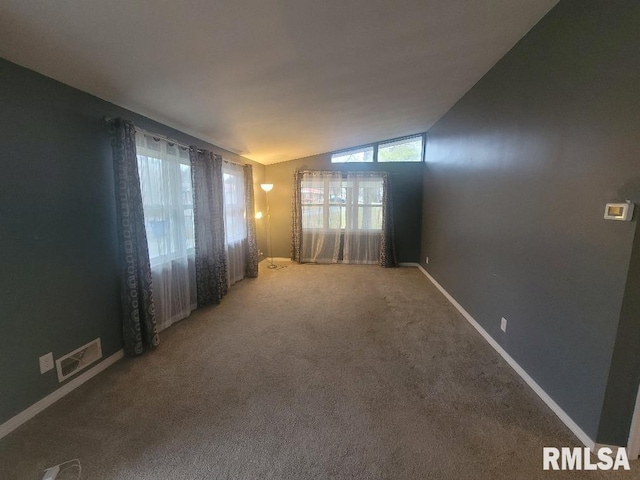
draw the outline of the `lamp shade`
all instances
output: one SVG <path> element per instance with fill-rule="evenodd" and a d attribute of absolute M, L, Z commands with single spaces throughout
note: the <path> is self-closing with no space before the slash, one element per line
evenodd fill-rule
<path fill-rule="evenodd" d="M 272 190 L 273 186 L 273 184 L 261 184 L 260 187 L 266 192 L 268 192 Z"/>

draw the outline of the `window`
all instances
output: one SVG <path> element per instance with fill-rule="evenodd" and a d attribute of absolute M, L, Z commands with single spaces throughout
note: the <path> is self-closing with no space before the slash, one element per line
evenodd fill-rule
<path fill-rule="evenodd" d="M 188 316 L 197 304 L 195 281 L 195 247 L 193 197 L 190 156 L 188 148 L 141 131 L 136 131 L 136 147 L 138 168 L 151 273 L 154 289 L 154 300 L 157 323 L 160 330 Z"/>
<path fill-rule="evenodd" d="M 373 162 L 374 156 L 374 146 L 366 146 L 360 148 L 352 149 L 341 152 L 337 152 L 332 155 L 332 163 L 352 163 Z"/>
<path fill-rule="evenodd" d="M 299 190 L 295 196 L 294 225 L 295 231 L 293 241 L 294 257 L 301 262 L 374 264 L 381 261 L 383 238 L 388 238 L 383 228 L 385 208 L 384 202 L 388 179 L 388 174 L 377 172 L 362 172 L 352 171 L 344 173 L 335 171 L 305 171 L 296 173 L 296 182 L 299 182 Z"/>
<path fill-rule="evenodd" d="M 365 177 L 361 178 L 350 179 L 349 183 L 353 193 L 352 210 L 347 228 L 354 231 L 380 231 L 382 228 L 382 213 L 383 183 L 382 178 L 373 178 Z"/>
<path fill-rule="evenodd" d="M 224 160 L 222 168 L 224 191 L 224 221 L 227 264 L 227 279 L 229 287 L 243 278 L 246 272 L 247 251 L 247 229 L 245 183 L 244 170 L 242 166 Z"/>
<path fill-rule="evenodd" d="M 332 163 L 341 163 L 394 162 L 398 163 L 403 162 L 423 162 L 423 157 L 425 134 L 420 134 L 407 137 L 404 137 L 346 150 L 339 151 L 332 154 L 331 159 Z"/>
<path fill-rule="evenodd" d="M 136 139 L 137 157 L 150 261 L 152 266 L 167 262 L 181 256 L 187 251 L 193 251 L 195 244 L 193 202 L 191 175 L 191 169 L 188 150 L 179 146 L 155 139 L 149 135 L 138 133 Z"/>
<path fill-rule="evenodd" d="M 423 154 L 423 135 L 411 137 L 380 143 L 378 147 L 378 162 L 421 162 Z"/>
<path fill-rule="evenodd" d="M 379 231 L 382 227 L 382 211 L 383 183 L 382 178 L 371 177 L 359 178 L 349 178 L 343 179 L 340 175 L 312 177 L 301 181 L 301 193 L 302 229 L 307 230 L 311 229 L 334 230 L 360 230 Z"/>
<path fill-rule="evenodd" d="M 226 244 L 239 242 L 247 238 L 245 211 L 245 201 L 244 178 L 242 168 L 234 165 L 225 164 L 223 168 L 224 198 L 225 224 L 225 232 Z"/>
<path fill-rule="evenodd" d="M 301 193 L 302 225 L 303 229 L 344 229 L 346 225 L 345 205 L 346 203 L 346 186 L 341 177 L 330 177 L 316 177 L 301 181 Z"/>

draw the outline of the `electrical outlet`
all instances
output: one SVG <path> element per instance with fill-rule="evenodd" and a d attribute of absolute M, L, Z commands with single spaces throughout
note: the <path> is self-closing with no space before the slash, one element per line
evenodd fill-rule
<path fill-rule="evenodd" d="M 53 369 L 54 367 L 54 362 L 52 352 L 49 352 L 49 353 L 40 357 L 39 358 L 40 371 L 42 375 L 43 374 Z"/>
<path fill-rule="evenodd" d="M 507 322 L 506 318 L 502 317 L 501 319 L 501 323 L 500 327 L 503 332 L 506 332 L 507 326 Z"/>
<path fill-rule="evenodd" d="M 429 264 L 429 258 L 427 255 L 426 260 L 426 264 Z"/>

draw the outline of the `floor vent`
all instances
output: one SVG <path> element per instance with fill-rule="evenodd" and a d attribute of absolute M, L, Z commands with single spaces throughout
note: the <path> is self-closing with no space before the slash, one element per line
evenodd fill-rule
<path fill-rule="evenodd" d="M 76 374 L 94 362 L 102 357 L 102 351 L 100 339 L 98 338 L 62 357 L 56 360 L 57 374 L 59 382 L 61 382 Z"/>

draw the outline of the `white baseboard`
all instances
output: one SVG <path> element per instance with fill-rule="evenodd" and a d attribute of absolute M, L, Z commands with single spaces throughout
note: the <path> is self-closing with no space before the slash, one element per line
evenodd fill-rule
<path fill-rule="evenodd" d="M 627 447 L 629 458 L 635 460 L 639 459 L 640 453 L 640 387 L 637 392 L 635 407 L 631 425 Z"/>
<path fill-rule="evenodd" d="M 599 443 L 595 443 L 594 447 L 592 449 L 592 453 L 597 453 L 600 449 L 604 448 L 608 448 L 614 451 L 621 447 L 613 445 Z M 629 461 L 633 459 L 629 457 Z"/>
<path fill-rule="evenodd" d="M 273 257 L 273 261 L 276 262 L 291 262 L 291 259 L 286 257 Z M 271 260 L 272 257 L 267 257 L 258 262 L 260 263 Z"/>
<path fill-rule="evenodd" d="M 120 350 L 77 377 L 21 412 L 4 423 L 0 427 L 0 439 L 7 435 L 14 430 L 63 397 L 116 362 L 124 357 L 124 351 Z"/>
<path fill-rule="evenodd" d="M 596 445 L 595 441 L 590 438 L 571 418 L 529 375 L 486 331 L 428 272 L 419 263 L 404 263 L 399 266 L 414 266 L 418 268 L 481 335 L 504 359 L 516 372 L 574 434 L 585 446 L 593 449 Z"/>

